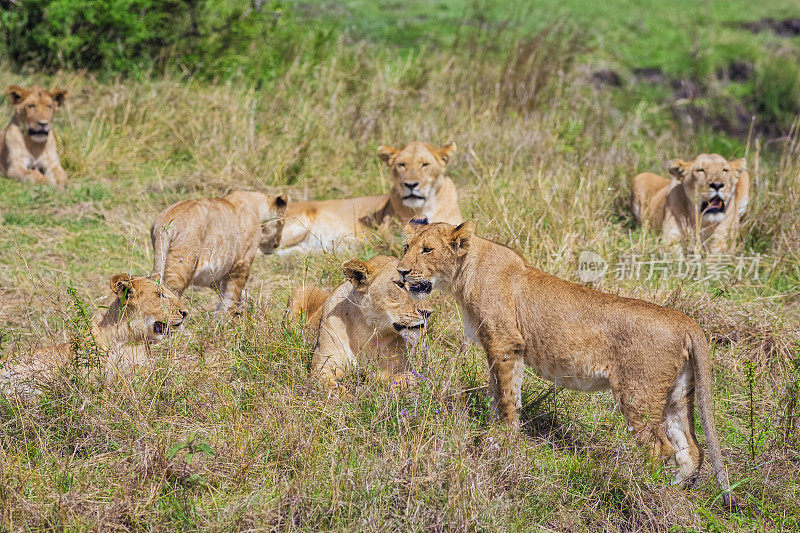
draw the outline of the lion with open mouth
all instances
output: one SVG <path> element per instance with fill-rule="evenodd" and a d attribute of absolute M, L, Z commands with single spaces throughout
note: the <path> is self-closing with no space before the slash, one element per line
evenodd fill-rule
<path fill-rule="evenodd" d="M 312 364 L 312 373 L 328 386 L 335 389 L 349 367 L 377 365 L 378 377 L 402 388 L 414 382 L 415 378 L 406 355 L 408 348 L 419 341 L 432 309 L 428 301 L 414 300 L 397 274 L 397 258 L 379 255 L 367 261 L 353 259 L 343 263 L 342 268 L 346 281 L 331 292 L 313 286 L 297 287 L 288 305 L 290 317 L 296 320 L 302 313 L 306 318 L 306 323 L 317 338 Z"/>
<path fill-rule="evenodd" d="M 662 233 L 666 244 L 673 245 L 695 234 L 711 253 L 724 253 L 733 251 L 741 219 L 746 212 L 749 199 L 749 178 L 745 159 L 727 160 L 718 154 L 701 154 L 689 162 L 676 159 L 669 163 L 669 172 L 674 176 L 672 180 L 650 173 L 640 173 L 632 180 L 631 207 L 635 219 L 642 224 Z"/>
<path fill-rule="evenodd" d="M 108 376 L 117 371 L 126 372 L 149 361 L 149 346 L 162 342 L 182 325 L 189 314 L 176 294 L 163 284 L 146 278 L 120 273 L 110 279 L 111 296 L 105 305 L 99 308 L 90 321 L 90 326 L 83 336 L 72 341 L 33 350 L 27 358 L 7 364 L 0 372 L 0 389 L 34 392 L 38 389 L 37 384 L 46 383 L 62 368 L 77 357 L 75 346 L 95 345 L 101 357 L 101 366 Z"/>
<path fill-rule="evenodd" d="M 9 125 L 4 130 L 0 130 L 0 173 L 19 181 L 37 184 L 64 185 L 68 179 L 61 165 L 52 128 L 52 122 L 56 109 L 62 106 L 66 99 L 67 92 L 59 89 L 48 91 L 40 87 L 32 87 L 28 89 L 13 85 L 8 87 L 7 94 L 9 101 L 14 107 L 14 114 Z"/>
<path fill-rule="evenodd" d="M 707 340 L 697 323 L 678 311 L 636 299 L 620 297 L 566 281 L 532 267 L 514 250 L 476 235 L 471 220 L 457 226 L 414 219 L 407 229 L 407 248 L 396 269 L 416 297 L 425 298 L 437 288 L 453 296 L 460 307 L 466 336 L 480 343 L 486 353 L 489 369 L 489 386 L 495 413 L 512 427 L 520 425 L 521 393 L 525 365 L 556 385 L 582 391 L 610 390 L 631 432 L 639 442 L 649 447 L 653 455 L 676 461 L 678 469 L 673 482 L 681 483 L 697 475 L 704 455 L 695 435 L 694 418 L 695 395 L 713 469 L 727 507 L 735 509 L 713 417 L 711 357 Z"/>

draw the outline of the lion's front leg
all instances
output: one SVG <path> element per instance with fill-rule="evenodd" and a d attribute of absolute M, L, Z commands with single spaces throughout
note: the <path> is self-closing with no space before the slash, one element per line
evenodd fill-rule
<path fill-rule="evenodd" d="M 43 184 L 48 184 L 53 185 L 55 182 L 37 170 L 26 168 L 25 166 L 18 164 L 13 164 L 8 168 L 7 175 L 8 177 L 24 183 Z"/>
<path fill-rule="evenodd" d="M 67 180 L 67 176 L 65 171 L 61 166 L 59 162 L 54 163 L 56 164 L 50 166 L 45 170 L 44 175 L 49 179 L 56 185 L 62 185 L 66 184 Z"/>
<path fill-rule="evenodd" d="M 225 312 L 233 308 L 237 311 L 241 311 L 244 303 L 242 299 L 242 295 L 250 272 L 250 263 L 237 263 L 231 270 L 221 284 L 221 296 L 222 300 L 216 312 Z"/>
<path fill-rule="evenodd" d="M 506 336 L 510 334 L 514 337 L 519 337 L 509 340 L 501 340 L 491 339 L 484 343 L 489 365 L 489 391 L 493 398 L 492 406 L 495 413 L 501 420 L 513 427 L 518 428 L 520 423 L 521 395 L 521 390 L 524 372 L 524 345 L 521 335 L 505 331 Z"/>

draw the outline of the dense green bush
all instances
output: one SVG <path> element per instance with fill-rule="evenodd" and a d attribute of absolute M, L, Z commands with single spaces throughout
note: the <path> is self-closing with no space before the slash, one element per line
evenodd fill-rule
<path fill-rule="evenodd" d="M 764 123 L 774 125 L 783 132 L 788 131 L 792 123 L 800 112 L 800 71 L 796 59 L 774 56 L 766 59 L 763 65 L 756 69 L 752 98 L 754 108 Z"/>
<path fill-rule="evenodd" d="M 175 68 L 187 73 L 210 78 L 218 78 L 245 74 L 259 78 L 270 75 L 278 64 L 287 59 L 287 48 L 308 32 L 293 32 L 293 22 L 279 1 L 239 0 L 214 1 L 210 0 L 30 0 L 21 1 L 0 0 L 0 31 L 6 56 L 18 67 L 84 69 L 115 75 L 128 75 Z"/>

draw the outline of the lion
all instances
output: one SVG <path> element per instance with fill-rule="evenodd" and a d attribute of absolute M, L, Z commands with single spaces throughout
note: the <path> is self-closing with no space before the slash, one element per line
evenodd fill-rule
<path fill-rule="evenodd" d="M 58 89 L 46 90 L 40 87 L 23 88 L 12 84 L 7 89 L 8 100 L 14 107 L 14 114 L 8 126 L 0 134 L 0 172 L 8 177 L 19 181 L 37 184 L 64 185 L 68 177 L 61 165 L 52 128 L 52 121 L 56 109 L 64 104 L 68 91 Z"/>
<path fill-rule="evenodd" d="M 690 235 L 697 235 L 702 243 L 712 253 L 727 253 L 733 250 L 741 219 L 746 212 L 749 199 L 749 187 L 750 181 L 745 159 L 727 160 L 718 154 L 701 154 L 689 162 L 678 159 L 671 161 L 668 168 L 675 179 L 671 180 L 651 173 L 640 173 L 632 180 L 631 206 L 635 219 L 643 225 L 662 232 L 668 245 L 675 245 Z"/>
<path fill-rule="evenodd" d="M 179 328 L 187 318 L 188 312 L 176 294 L 162 284 L 147 278 L 132 276 L 126 273 L 118 273 L 110 279 L 111 296 L 104 306 L 100 307 L 91 319 L 87 331 L 75 337 L 69 342 L 33 350 L 29 358 L 8 365 L 0 371 L 0 384 L 3 389 L 27 393 L 38 391 L 35 384 L 48 381 L 61 369 L 74 360 L 78 354 L 77 346 L 88 355 L 97 356 L 107 376 L 116 371 L 127 372 L 147 362 L 150 357 L 150 346 L 164 341 L 170 333 Z"/>
<path fill-rule="evenodd" d="M 296 288 L 288 305 L 290 318 L 297 320 L 304 313 L 307 325 L 317 339 L 311 366 L 312 374 L 328 387 L 336 388 L 348 367 L 369 364 L 377 364 L 379 378 L 401 388 L 410 385 L 416 381 L 406 354 L 408 347 L 418 342 L 433 309 L 426 300 L 414 300 L 400 280 L 396 270 L 398 259 L 380 255 L 366 261 L 351 258 L 341 266 L 346 281 L 332 291 L 312 286 L 304 286 Z"/>
<path fill-rule="evenodd" d="M 424 298 L 437 288 L 453 296 L 461 308 L 465 335 L 481 344 L 486 353 L 490 372 L 489 386 L 495 414 L 513 426 L 519 426 L 524 364 L 533 367 L 543 378 L 570 389 L 586 391 L 611 390 L 631 432 L 656 455 L 674 459 L 678 467 L 675 483 L 683 482 L 698 473 L 703 457 L 694 432 L 694 398 L 696 390 L 700 417 L 713 469 L 729 508 L 734 508 L 713 415 L 711 361 L 708 342 L 697 323 L 678 311 L 639 300 L 615 296 L 557 278 L 529 265 L 519 254 L 509 248 L 475 235 L 471 220 L 457 226 L 414 219 L 406 228 L 408 246 L 396 269 L 416 297 Z"/>
<path fill-rule="evenodd" d="M 181 297 L 190 284 L 196 287 L 213 287 L 219 290 L 222 298 L 216 312 L 223 312 L 243 304 L 242 294 L 249 275 L 252 263 L 259 249 L 265 254 L 271 254 L 280 244 L 288 198 L 284 195 L 273 197 L 259 192 L 235 191 L 225 197 L 184 201 L 171 205 L 156 216 L 151 226 L 151 239 L 154 251 L 154 272 Z"/>
<path fill-rule="evenodd" d="M 287 211 L 282 243 L 282 253 L 291 253 L 297 251 L 311 252 L 335 249 L 341 245 L 350 244 L 374 228 L 394 219 L 406 224 L 414 216 L 426 216 L 431 220 L 459 224 L 462 220 L 456 187 L 450 178 L 445 175 L 447 165 L 456 150 L 455 142 L 438 149 L 424 142 L 411 142 L 400 150 L 387 146 L 379 146 L 378 151 L 379 158 L 389 167 L 393 182 L 390 194 L 346 199 L 298 202 L 292 203 Z"/>

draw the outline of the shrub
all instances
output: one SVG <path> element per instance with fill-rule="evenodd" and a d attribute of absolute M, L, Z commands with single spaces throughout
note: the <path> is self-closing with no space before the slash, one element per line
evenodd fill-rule
<path fill-rule="evenodd" d="M 269 76 L 285 55 L 287 38 L 299 34 L 290 30 L 291 22 L 278 1 L 232 0 L 221 2 L 206 0 L 29 0 L 22 2 L 0 0 L 0 29 L 7 57 L 18 67 L 27 66 L 40 69 L 82 69 L 122 76 L 176 67 L 186 73 L 211 78 L 231 77 L 242 73 L 246 68 L 252 77 Z"/>

